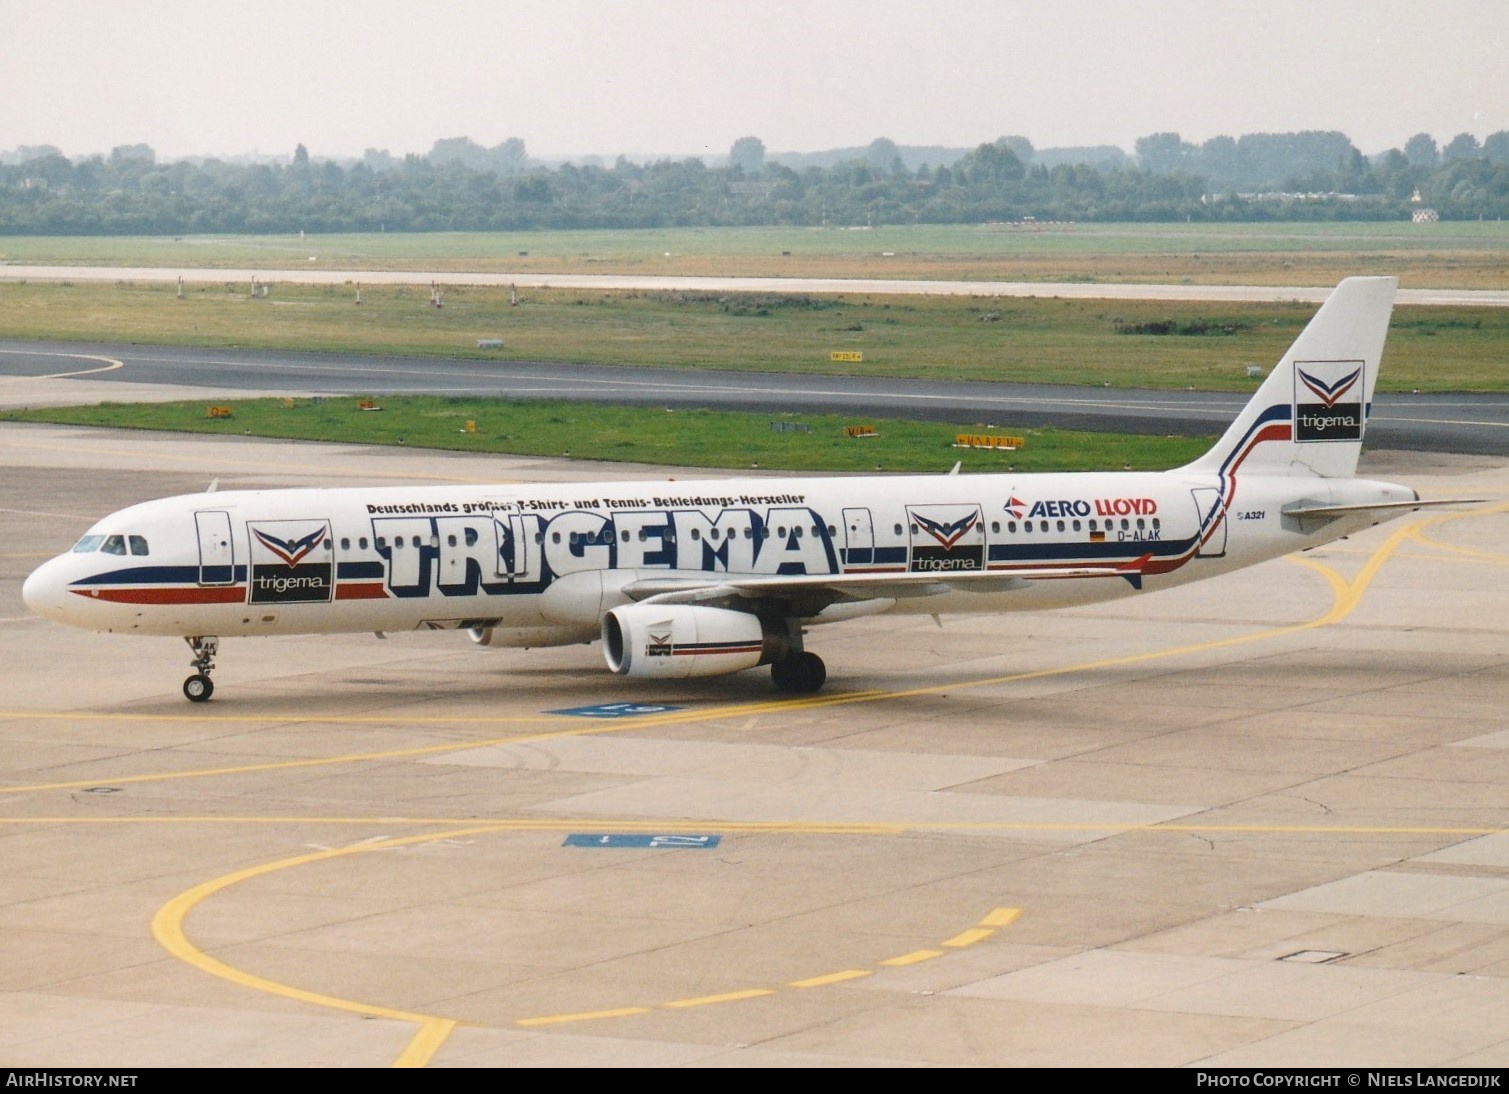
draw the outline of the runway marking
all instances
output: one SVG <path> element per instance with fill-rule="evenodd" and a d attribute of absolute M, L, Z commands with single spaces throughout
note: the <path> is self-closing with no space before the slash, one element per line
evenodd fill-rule
<path fill-rule="evenodd" d="M 810 978 L 788 982 L 787 987 L 802 989 L 829 986 L 833 984 L 841 983 L 868 977 L 875 974 L 870 970 L 851 969 L 838 972 Z M 889 962 L 883 961 L 879 963 L 885 966 Z"/>
<path fill-rule="evenodd" d="M 884 960 L 880 964 L 890 967 L 904 967 L 945 956 L 944 952 L 940 950 L 921 950 Z"/>
<path fill-rule="evenodd" d="M 285 869 L 386 848 L 406 846 L 439 838 L 450 838 L 467 833 L 453 832 L 396 838 L 375 844 L 367 841 L 345 848 L 314 852 L 240 870 L 189 889 L 164 905 L 153 918 L 150 929 L 155 940 L 174 957 L 210 974 L 239 985 L 281 997 L 374 1018 L 418 1024 L 418 1028 L 393 1066 L 418 1067 L 428 1064 L 457 1024 L 457 1020 L 325 995 L 244 972 L 203 952 L 189 940 L 184 930 L 184 920 L 192 909 L 209 897 L 240 882 Z M 476 834 L 487 829 L 473 829 Z"/>
<path fill-rule="evenodd" d="M 420 1068 L 426 1066 L 456 1027 L 458 1023 L 451 1020 L 437 1019 L 422 1023 L 419 1032 L 413 1037 L 404 1051 L 393 1064 L 394 1068 Z"/>
<path fill-rule="evenodd" d="M 152 936 L 170 955 L 206 973 L 242 987 L 293 1000 L 373 1018 L 412 1023 L 419 1027 L 392 1065 L 396 1067 L 425 1067 L 461 1022 L 455 1019 L 341 998 L 279 982 L 244 971 L 207 954 L 190 940 L 184 927 L 187 916 L 205 900 L 244 881 L 307 865 L 446 839 L 507 832 L 513 825 L 507 822 L 412 836 L 362 841 L 348 846 L 303 854 L 239 870 L 188 889 L 161 907 L 151 921 Z M 600 1011 L 540 1016 L 516 1020 L 513 1025 L 531 1027 L 644 1014 L 653 1008 L 633 1006 Z M 681 1009 L 742 1001 L 777 994 L 777 988 L 755 988 L 668 1001 L 658 1006 L 668 1009 Z M 867 970 L 846 970 L 787 985 L 810 987 L 843 982 L 872 974 Z M 1001 922 L 1003 911 L 1012 913 L 1006 921 L 1015 921 L 1018 909 L 996 909 L 983 921 Z M 993 930 L 966 932 L 983 936 L 978 941 L 993 934 Z"/>
<path fill-rule="evenodd" d="M 1432 548 L 1466 556 L 1471 561 L 1497 565 L 1509 564 L 1509 555 L 1486 551 L 1445 543 L 1427 536 L 1426 531 L 1433 526 L 1476 516 L 1501 514 L 1509 512 L 1508 502 L 1461 512 L 1442 513 L 1408 525 L 1413 539 Z"/>
<path fill-rule="evenodd" d="M 740 1001 L 777 994 L 774 989 L 758 988 L 666 1002 L 660 1005 L 670 1009 L 680 1009 Z"/>
<path fill-rule="evenodd" d="M 599 1020 L 605 1018 L 632 1016 L 647 1013 L 654 1009 L 682 1009 L 699 1006 L 737 1002 L 779 994 L 779 988 L 752 988 L 737 991 L 665 1002 L 655 1007 L 630 1007 L 604 1011 L 569 1013 L 515 1020 L 515 1026 L 535 1026 Z M 1016 921 L 1022 911 L 1018 908 L 996 908 L 980 921 L 980 927 L 955 936 L 940 945 L 959 948 L 985 941 L 996 934 L 998 929 Z M 783 986 L 788 989 L 803 990 L 832 986 L 867 978 L 876 975 L 876 970 L 850 968 L 787 982 Z M 882 960 L 876 963 L 883 968 L 904 967 L 945 955 L 941 950 L 922 950 Z"/>
<path fill-rule="evenodd" d="M 42 351 L 7 349 L 0 349 L 0 353 L 28 356 L 55 357 L 62 357 L 105 362 L 105 366 L 74 371 L 35 375 L 7 376 L 0 376 L 0 382 L 14 383 L 82 376 L 124 369 L 124 361 L 101 355 L 52 351 Z"/>
<path fill-rule="evenodd" d="M 962 948 L 973 945 L 990 937 L 994 931 L 977 928 L 959 934 L 940 943 L 945 947 L 952 948 Z"/>
<path fill-rule="evenodd" d="M 546 1026 L 571 1022 L 631 1016 L 649 1013 L 652 1008 L 639 1006 L 600 1011 L 540 1017 L 517 1020 L 514 1024 L 525 1028 Z"/>

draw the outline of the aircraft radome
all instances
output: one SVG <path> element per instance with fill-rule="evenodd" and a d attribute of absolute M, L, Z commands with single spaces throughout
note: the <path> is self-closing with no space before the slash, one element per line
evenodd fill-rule
<path fill-rule="evenodd" d="M 825 664 L 805 647 L 810 627 L 880 613 L 950 614 L 1044 609 L 1135 596 L 1221 574 L 1325 543 L 1423 505 L 1409 487 L 1354 478 L 1392 307 L 1396 279 L 1368 276 L 1342 281 L 1212 450 L 1186 466 L 1163 472 L 718 479 L 495 487 L 428 486 L 211 492 L 137 504 L 99 520 L 69 551 L 43 564 L 24 582 L 24 599 L 33 611 L 62 623 L 112 634 L 184 636 L 195 655 L 183 691 L 191 701 L 208 700 L 221 637 L 426 629 L 464 631 L 483 646 L 534 647 L 602 640 L 607 666 L 623 676 L 666 679 L 719 675 L 768 664 L 778 689 L 808 694 L 824 684 Z"/>

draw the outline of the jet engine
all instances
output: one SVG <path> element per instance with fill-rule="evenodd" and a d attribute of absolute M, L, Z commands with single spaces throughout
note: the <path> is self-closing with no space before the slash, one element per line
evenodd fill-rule
<path fill-rule="evenodd" d="M 782 621 L 766 621 L 748 613 L 705 606 L 638 604 L 616 607 L 603 616 L 602 627 L 605 660 L 612 671 L 620 675 L 659 678 L 686 678 L 727 674 L 786 658 L 792 645 Z"/>

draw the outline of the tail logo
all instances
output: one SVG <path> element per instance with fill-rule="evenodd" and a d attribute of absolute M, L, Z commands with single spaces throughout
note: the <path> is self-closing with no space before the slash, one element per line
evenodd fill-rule
<path fill-rule="evenodd" d="M 1362 436 L 1365 417 L 1362 397 L 1363 361 L 1295 362 L 1294 437 L 1295 442 L 1359 441 Z"/>

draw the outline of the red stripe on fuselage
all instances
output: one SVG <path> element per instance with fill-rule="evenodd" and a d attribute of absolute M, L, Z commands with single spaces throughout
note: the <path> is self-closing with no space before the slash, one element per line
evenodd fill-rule
<path fill-rule="evenodd" d="M 244 603 L 246 599 L 246 586 L 191 587 L 110 587 L 90 589 L 71 588 L 71 592 L 87 599 L 117 603 L 166 605 Z"/>
<path fill-rule="evenodd" d="M 346 582 L 337 584 L 336 591 L 336 600 L 343 600 L 386 599 L 388 595 L 387 590 L 382 583 L 352 583 Z"/>

